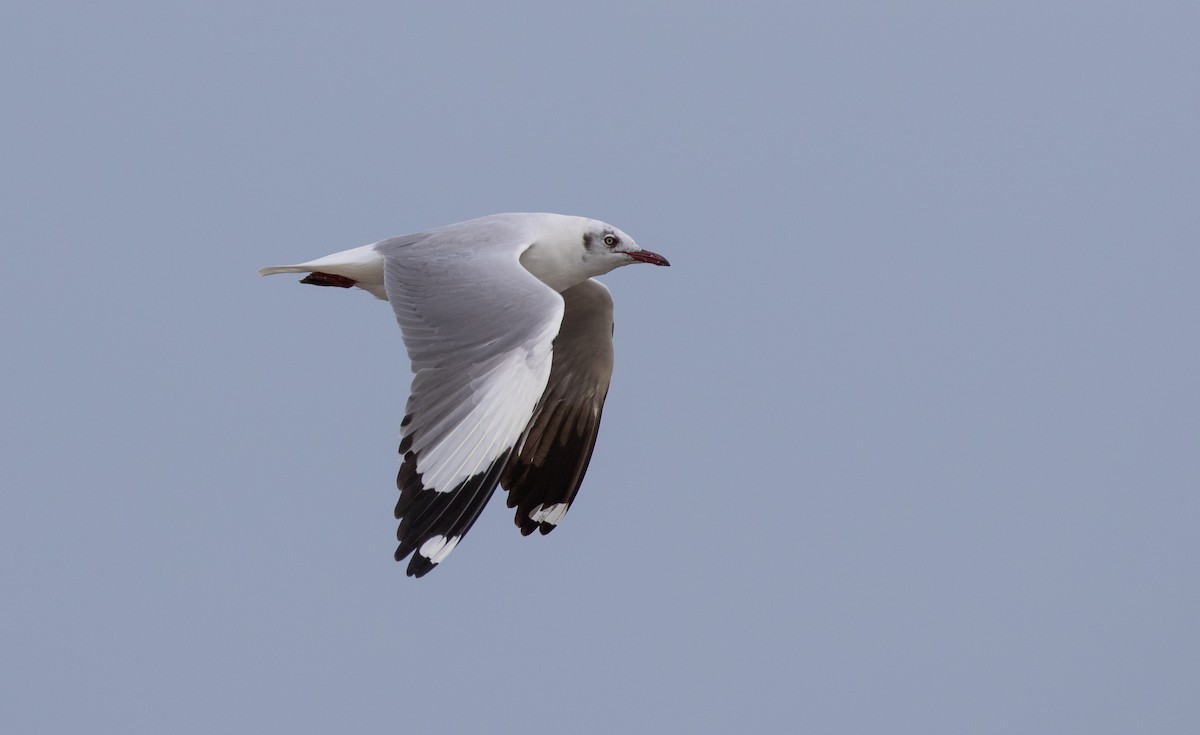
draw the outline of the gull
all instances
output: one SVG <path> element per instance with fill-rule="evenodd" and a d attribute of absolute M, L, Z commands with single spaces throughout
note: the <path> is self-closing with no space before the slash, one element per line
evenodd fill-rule
<path fill-rule="evenodd" d="M 665 257 L 644 249 L 618 228 L 586 217 L 541 213 L 509 213 L 483 217 L 411 235 L 395 237 L 295 265 L 266 267 L 259 274 L 307 273 L 301 284 L 362 289 L 392 304 L 414 374 L 401 428 L 396 562 L 411 556 L 405 573 L 420 578 L 452 553 L 475 521 L 499 484 L 505 488 L 521 534 L 548 533 L 560 523 L 579 490 L 592 454 L 613 367 L 613 301 L 607 288 L 594 278 L 629 263 L 669 266 Z"/>

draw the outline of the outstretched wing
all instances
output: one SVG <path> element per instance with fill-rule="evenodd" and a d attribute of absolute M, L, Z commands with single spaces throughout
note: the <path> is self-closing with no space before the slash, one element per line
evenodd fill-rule
<path fill-rule="evenodd" d="M 531 243 L 519 228 L 477 221 L 380 243 L 376 247 L 385 259 L 385 289 L 403 334 L 415 374 L 402 425 L 400 452 L 404 459 L 396 481 L 401 494 L 394 513 L 399 520 L 397 561 L 411 555 L 407 575 L 422 577 L 447 556 L 471 527 L 496 487 L 505 466 L 528 425 L 551 372 L 552 343 L 562 320 L 564 299 L 521 266 L 519 256 Z"/>
<path fill-rule="evenodd" d="M 599 282 L 590 279 L 561 293 L 565 307 L 561 326 L 553 344 L 553 358 L 550 376 L 529 428 L 505 469 L 500 483 L 508 490 L 507 505 L 516 508 L 515 521 L 524 536 L 538 529 L 543 535 L 554 529 L 568 509 L 580 486 L 592 455 L 613 368 L 613 304 L 608 289 Z"/>

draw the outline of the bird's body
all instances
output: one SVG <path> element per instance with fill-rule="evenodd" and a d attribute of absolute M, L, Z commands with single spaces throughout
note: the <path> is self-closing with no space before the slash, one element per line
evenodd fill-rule
<path fill-rule="evenodd" d="M 517 213 L 494 215 L 348 250 L 302 264 L 261 269 L 260 274 L 307 273 L 306 284 L 362 288 L 392 304 L 415 374 L 401 427 L 397 561 L 412 554 L 407 574 L 421 577 L 452 552 L 500 483 L 506 488 L 522 534 L 552 531 L 572 502 L 590 460 L 612 369 L 612 301 L 607 289 L 592 278 L 634 261 L 668 266 L 666 259 L 640 248 L 624 233 L 599 221 L 566 215 Z"/>

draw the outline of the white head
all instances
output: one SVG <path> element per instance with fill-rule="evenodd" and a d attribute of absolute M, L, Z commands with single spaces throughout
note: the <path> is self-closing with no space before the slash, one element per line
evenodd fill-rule
<path fill-rule="evenodd" d="M 605 264 L 604 273 L 618 267 L 636 262 L 642 262 L 660 266 L 668 266 L 669 262 L 662 256 L 642 248 L 629 236 L 617 228 L 597 220 L 587 220 L 587 225 L 582 233 L 583 257 L 585 263 Z"/>
<path fill-rule="evenodd" d="M 521 261 L 533 274 L 556 290 L 562 291 L 589 278 L 602 275 L 618 267 L 639 262 L 668 267 L 669 262 L 662 256 L 642 248 L 629 236 L 617 228 L 600 221 L 586 218 L 560 215 L 544 215 L 538 238 L 521 256 Z"/>

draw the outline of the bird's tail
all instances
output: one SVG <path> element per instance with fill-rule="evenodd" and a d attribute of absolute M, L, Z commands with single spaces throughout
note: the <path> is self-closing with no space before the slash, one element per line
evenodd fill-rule
<path fill-rule="evenodd" d="M 386 299 L 384 288 L 384 258 L 372 244 L 343 251 L 310 261 L 298 264 L 266 267 L 259 269 L 258 273 L 263 276 L 287 273 L 310 273 L 327 274 L 349 280 L 350 284 L 318 282 L 322 279 L 312 280 L 305 278 L 304 282 L 320 285 L 357 285 L 382 299 Z"/>
<path fill-rule="evenodd" d="M 263 276 L 286 273 L 306 273 L 314 271 L 310 265 L 298 264 L 297 265 L 281 266 L 265 267 L 258 270 L 259 275 Z"/>

